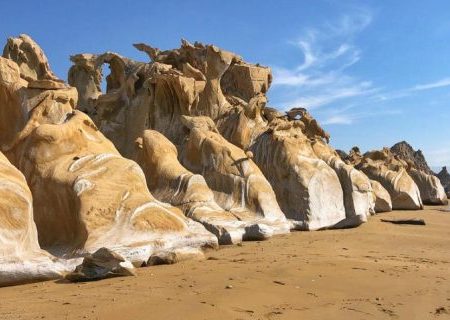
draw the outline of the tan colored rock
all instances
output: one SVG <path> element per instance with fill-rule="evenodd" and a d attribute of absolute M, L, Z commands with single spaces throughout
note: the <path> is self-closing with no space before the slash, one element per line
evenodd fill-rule
<path fill-rule="evenodd" d="M 208 117 L 191 117 L 183 116 L 183 122 L 189 133 L 185 143 L 181 149 L 180 160 L 185 167 L 196 174 L 202 174 L 214 194 L 214 198 L 220 207 L 230 212 L 240 220 L 254 224 L 246 230 L 250 234 L 255 234 L 251 238 L 264 238 L 269 237 L 273 234 L 288 232 L 289 226 L 279 206 L 273 189 L 253 160 L 249 158 L 243 150 L 230 143 L 219 134 L 213 121 Z"/>
<path fill-rule="evenodd" d="M 39 247 L 37 230 L 33 218 L 33 205 L 32 196 L 24 177 L 15 167 L 11 165 L 4 155 L 0 152 L 0 286 L 16 284 L 26 282 L 51 279 L 60 277 L 62 272 L 69 269 L 59 262 L 53 257 Z"/>
<path fill-rule="evenodd" d="M 433 205 L 443 205 L 448 203 L 447 196 L 445 190 L 440 181 L 439 178 L 434 175 L 428 174 L 426 172 L 410 167 L 408 171 L 409 174 L 413 179 L 419 188 L 421 197 L 424 204 Z"/>
<path fill-rule="evenodd" d="M 346 227 L 357 226 L 366 221 L 369 216 L 375 213 L 375 202 L 373 196 L 373 190 L 369 178 L 362 172 L 354 168 L 352 165 L 346 164 L 330 146 L 320 139 L 317 139 L 313 144 L 313 148 L 317 156 L 325 161 L 330 167 L 334 169 L 339 178 L 339 180 L 343 189 L 346 217 L 345 221 L 340 222 L 339 226 Z"/>
<path fill-rule="evenodd" d="M 370 180 L 373 192 L 374 192 L 375 200 L 375 211 L 376 213 L 387 212 L 392 211 L 392 201 L 390 196 L 388 192 L 379 182 L 374 180 Z"/>
<path fill-rule="evenodd" d="M 277 125 L 272 124 L 272 128 L 257 138 L 251 149 L 254 155 L 254 159 L 272 185 L 277 196 L 278 201 L 282 210 L 288 218 L 294 220 L 298 229 L 303 230 L 314 230 L 332 227 L 346 219 L 343 197 L 343 191 L 336 173 L 322 160 L 317 157 L 309 141 L 299 127 L 295 127 L 289 123 L 282 122 Z"/>
<path fill-rule="evenodd" d="M 115 81 L 117 88 L 109 87 L 106 93 L 97 97 L 89 97 L 90 101 L 94 101 L 95 109 L 97 113 L 94 117 L 101 131 L 115 143 L 121 153 L 131 158 L 135 158 L 134 151 L 130 149 L 131 141 L 136 139 L 143 130 L 151 128 L 165 135 L 181 152 L 185 147 L 185 138 L 189 135 L 189 131 L 182 121 L 184 115 L 201 114 L 203 109 L 199 107 L 200 96 L 206 97 L 215 103 L 224 99 L 223 95 L 218 97 L 213 92 L 220 92 L 219 79 L 207 81 L 202 71 L 206 71 L 201 65 L 202 59 L 211 60 L 208 77 L 220 77 L 222 65 L 216 61 L 219 57 L 226 57 L 227 63 L 236 58 L 230 54 L 224 54 L 215 47 L 207 47 L 196 44 L 195 46 L 184 42 L 180 52 L 162 53 L 157 49 L 141 44 L 135 46 L 142 50 L 146 51 L 155 62 L 146 65 L 132 61 L 114 54 L 110 54 L 113 60 L 117 60 L 116 65 L 127 65 L 127 68 L 117 68 L 110 76 L 121 81 Z M 231 225 L 225 220 L 221 222 L 222 231 L 213 231 L 224 241 L 228 238 L 226 229 L 234 230 L 230 241 L 235 242 L 240 238 L 247 239 L 270 236 L 270 232 L 280 233 L 288 231 L 289 227 L 282 214 L 282 225 L 269 232 L 270 227 L 260 231 L 261 214 L 256 204 L 250 208 L 246 205 L 246 219 L 236 224 L 236 220 L 243 219 L 242 217 L 235 218 Z M 229 200 L 216 200 L 223 213 L 236 207 L 228 204 Z M 206 225 L 206 215 L 197 210 L 195 219 L 200 220 Z M 228 190 L 227 196 L 234 198 L 239 190 L 234 191 Z M 270 191 L 261 188 L 261 195 L 253 195 L 260 198 Z M 195 180 L 200 179 L 199 175 L 205 173 L 193 171 Z M 277 215 L 282 213 L 277 205 L 269 210 L 275 210 Z M 87 83 L 73 83 L 79 87 L 87 88 Z M 212 121 L 212 129 L 218 137 L 220 136 Z M 180 69 L 164 63 L 169 60 Z M 147 177 L 159 174 L 149 170 Z M 153 159 L 144 159 L 141 164 L 154 161 Z M 185 62 L 185 56 L 191 57 L 190 63 Z M 172 173 L 171 179 L 178 179 L 177 174 Z M 101 56 L 97 56 L 97 62 L 102 63 Z M 211 231 L 219 226 L 210 225 Z M 77 63 L 72 70 L 77 73 Z M 177 155 L 172 153 L 171 157 L 176 160 Z M 178 172 L 181 176 L 183 171 L 180 167 Z M 172 199 L 171 203 L 181 205 Z M 161 197 L 167 200 L 172 197 Z M 229 218 L 231 213 L 225 213 Z M 131 92 L 128 88 L 135 88 Z M 252 172 L 252 179 L 256 176 Z M 265 212 L 262 217 L 269 213 Z M 204 90 L 209 91 L 207 95 Z M 228 109 L 229 104 L 225 103 Z M 226 237 L 221 237 L 221 233 Z M 236 215 L 233 211 L 232 216 Z"/>
<path fill-rule="evenodd" d="M 389 193 L 391 197 L 393 209 L 404 210 L 417 210 L 423 208 L 420 192 L 418 187 L 405 168 L 406 162 L 395 158 L 392 154 L 389 149 L 385 148 L 381 151 L 373 151 L 365 153 L 363 156 L 359 154 L 357 149 L 353 149 L 349 156 L 355 161 L 355 167 L 365 173 L 370 179 L 378 181 Z"/>
<path fill-rule="evenodd" d="M 75 109 L 77 98 L 76 89 L 43 90 L 29 89 L 23 79 L 17 82 L 0 81 L 0 89 L 5 103 L 0 106 L 2 114 L 8 115 L 9 130 L 0 133 L 0 147 L 25 176 L 29 184 L 34 200 L 34 216 L 38 231 L 39 242 L 43 248 L 59 256 L 64 254 L 75 255 L 81 252 L 93 252 L 104 246 L 136 264 L 146 261 L 155 250 L 189 248 L 198 249 L 205 246 L 215 247 L 218 240 L 198 223 L 187 219 L 179 209 L 158 201 L 148 191 L 144 174 L 136 163 L 121 156 L 110 141 L 103 136 L 88 116 Z M 12 60 L 0 59 L 0 71 L 6 68 L 3 64 L 10 65 Z M 32 65 L 24 69 L 31 74 L 39 74 Z M 17 79 L 20 73 L 8 78 Z"/>
<path fill-rule="evenodd" d="M 419 188 L 422 200 L 424 204 L 435 205 L 440 205 L 447 204 L 447 197 L 443 186 L 439 180 L 434 174 L 429 167 L 421 150 L 415 151 L 405 140 L 396 144 L 389 149 L 396 156 L 398 160 L 402 160 L 404 166 Z"/>
<path fill-rule="evenodd" d="M 303 109 L 294 110 L 287 115 L 281 115 L 266 107 L 267 99 L 265 95 L 271 83 L 271 73 L 269 68 L 243 62 L 239 56 L 210 45 L 183 41 L 179 49 L 163 51 L 144 44 L 135 44 L 136 48 L 147 53 L 152 61 L 145 66 L 137 62 L 131 63 L 127 58 L 119 58 L 128 68 L 118 68 L 117 78 L 123 79 L 117 89 L 111 90 L 97 98 L 93 94 L 98 114 L 94 119 L 101 131 L 105 133 L 125 156 L 132 157 L 132 152 L 129 147 L 137 132 L 147 129 L 157 130 L 163 134 L 181 150 L 187 133 L 182 123 L 182 116 L 208 116 L 214 121 L 219 133 L 236 146 L 253 154 L 254 160 L 268 178 L 276 193 L 280 204 L 288 217 L 298 219 L 297 227 L 305 229 L 330 227 L 346 219 L 343 207 L 343 195 L 338 177 L 328 165 L 318 158 L 312 149 L 311 140 L 323 139 L 328 142 L 329 136 L 312 117 L 301 120 L 296 118 L 303 115 Z M 346 188 L 349 199 L 363 193 L 367 203 L 361 206 L 362 200 L 354 200 L 359 211 L 368 211 L 360 216 L 366 216 L 371 205 L 366 188 L 371 189 L 367 178 L 364 183 L 355 183 L 365 179 L 349 178 L 355 180 L 351 188 Z M 287 150 L 287 144 L 274 142 L 266 137 L 275 130 L 281 133 L 277 139 L 290 139 L 298 147 Z M 333 194 L 312 196 L 309 188 L 323 188 L 321 184 L 326 185 Z M 286 153 L 286 162 L 279 166 L 279 159 L 268 159 L 267 154 L 275 154 Z M 284 186 L 285 175 L 297 175 L 289 186 Z M 108 112 L 103 112 L 102 101 L 108 101 Z M 135 91 L 130 95 L 126 88 L 133 86 L 126 83 L 134 84 Z M 86 85 L 73 83 L 84 92 Z M 363 176 L 355 172 L 346 176 Z M 349 217 L 354 215 L 349 204 Z M 350 224 L 357 225 L 359 218 Z M 353 188 L 360 190 L 354 194 Z M 311 178 L 316 181 L 310 185 Z M 291 167 L 285 171 L 282 167 Z M 343 171 L 352 171 L 350 167 Z M 75 69 L 79 63 L 75 61 Z"/>
<path fill-rule="evenodd" d="M 92 254 L 89 254 L 84 257 L 82 263 L 76 267 L 74 271 L 65 275 L 65 279 L 74 282 L 99 280 L 106 278 L 125 276 L 135 276 L 134 267 L 132 263 L 128 261 L 118 254 L 106 248 L 100 248 Z"/>
<path fill-rule="evenodd" d="M 217 236 L 221 244 L 239 243 L 243 240 L 257 240 L 264 239 L 266 235 L 253 234 L 253 231 L 259 229 L 257 222 L 263 222 L 260 217 L 255 217 L 252 221 L 251 217 L 243 221 L 236 216 L 233 211 L 227 211 L 223 209 L 216 203 L 213 191 L 209 188 L 205 179 L 202 175 L 192 173 L 181 165 L 177 158 L 178 154 L 176 147 L 165 137 L 159 132 L 152 130 L 145 130 L 139 142 L 136 160 L 145 173 L 149 189 L 156 198 L 162 201 L 167 202 L 182 209 L 186 216 L 201 223 L 211 232 Z M 280 213 L 280 219 L 288 232 L 287 224 Z"/>

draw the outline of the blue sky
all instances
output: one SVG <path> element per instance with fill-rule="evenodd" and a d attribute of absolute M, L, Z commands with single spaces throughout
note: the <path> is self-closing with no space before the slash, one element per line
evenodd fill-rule
<path fill-rule="evenodd" d="M 421 148 L 432 166 L 450 165 L 450 1 L 333 1 L 329 0 L 289 1 L 213 1 L 113 1 L 38 1 L 24 0 L 19 2 L 5 1 L 1 4 L 3 14 L 0 23 L 1 40 L 24 32 L 31 35 L 45 51 L 56 74 L 65 79 L 70 64 L 69 56 L 76 53 L 113 51 L 138 60 L 146 61 L 147 57 L 130 46 L 136 42 L 145 42 L 163 49 L 178 47 L 180 38 L 214 44 L 239 54 L 248 61 L 269 66 L 273 69 L 274 81 L 269 96 L 271 106 L 286 109 L 296 106 L 306 106 L 331 134 L 331 142 L 334 147 L 346 150 L 357 144 L 363 151 L 391 145 L 402 140 L 407 140 L 416 148 Z"/>

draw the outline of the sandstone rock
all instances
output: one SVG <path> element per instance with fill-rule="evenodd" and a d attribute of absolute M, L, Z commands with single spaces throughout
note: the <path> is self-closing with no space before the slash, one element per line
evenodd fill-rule
<path fill-rule="evenodd" d="M 390 196 L 388 192 L 378 181 L 374 180 L 370 180 L 373 192 L 374 192 L 375 200 L 375 211 L 376 213 L 393 211 L 392 210 L 392 201 Z"/>
<path fill-rule="evenodd" d="M 130 261 L 125 260 L 122 256 L 106 248 L 100 248 L 92 254 L 85 256 L 82 263 L 76 267 L 74 271 L 65 275 L 66 279 L 73 282 L 88 281 L 97 280 L 114 277 L 125 276 L 135 276 L 134 268 Z"/>
<path fill-rule="evenodd" d="M 284 215 L 279 206 L 274 192 L 271 186 L 254 162 L 248 158 L 243 150 L 230 143 L 218 133 L 213 121 L 207 117 L 191 117 L 183 116 L 182 121 L 189 132 L 185 143 L 181 149 L 180 159 L 182 164 L 192 172 L 203 175 L 208 185 L 213 192 L 215 201 L 224 209 L 230 212 L 240 220 L 253 224 L 246 226 L 246 232 L 244 239 L 255 240 L 268 238 L 273 234 L 288 232 L 289 227 Z"/>
<path fill-rule="evenodd" d="M 217 246 L 217 239 L 196 222 L 186 219 L 180 210 L 157 200 L 148 191 L 144 174 L 135 162 L 123 158 L 97 128 L 88 116 L 75 109 L 78 94 L 74 88 L 51 90 L 32 89 L 28 87 L 26 79 L 22 78 L 18 67 L 9 59 L 0 58 L 0 71 L 8 68 L 14 75 L 0 76 L 1 103 L 0 113 L 7 116 L 7 120 L 0 123 L 0 147 L 25 176 L 29 184 L 34 200 L 34 216 L 38 231 L 39 243 L 45 249 L 57 255 L 76 255 L 80 252 L 93 252 L 104 246 L 134 263 L 145 262 L 154 250 L 189 247 Z M 20 62 L 27 75 L 37 75 L 38 80 L 46 79 L 52 75 L 47 67 L 41 72 L 35 66 Z M 40 52 L 35 45 L 21 50 L 33 50 Z M 24 53 L 16 56 L 30 55 L 44 57 L 39 54 Z M 1 80 L 5 78 L 21 80 L 14 82 Z M 49 66 L 42 60 L 37 66 Z"/>
<path fill-rule="evenodd" d="M 438 177 L 433 174 L 427 174 L 426 172 L 410 167 L 408 171 L 409 174 L 413 179 L 419 188 L 421 197 L 424 204 L 435 205 L 442 205 L 448 203 L 447 198 L 444 187 L 442 185 Z"/>
<path fill-rule="evenodd" d="M 167 202 L 182 209 L 186 216 L 201 223 L 211 232 L 217 236 L 221 244 L 237 243 L 245 239 L 260 239 L 251 222 L 260 223 L 261 217 L 256 217 L 243 221 L 231 211 L 227 211 L 220 207 L 215 200 L 214 192 L 209 188 L 205 179 L 202 175 L 192 173 L 181 165 L 177 158 L 178 154 L 176 147 L 158 131 L 146 130 L 139 142 L 136 160 L 141 166 L 146 176 L 149 189 L 156 198 L 162 201 Z M 280 213 L 280 221 L 287 229 L 287 224 Z"/>
<path fill-rule="evenodd" d="M 26 282 L 51 279 L 60 277 L 62 272 L 69 270 L 66 266 L 44 251 L 39 246 L 36 226 L 33 220 L 33 206 L 31 193 L 26 183 L 24 176 L 14 167 L 10 163 L 2 153 L 0 153 L 0 286 L 11 285 Z"/>
<path fill-rule="evenodd" d="M 272 128 L 257 138 L 251 149 L 254 155 L 254 159 L 272 185 L 282 210 L 288 218 L 296 221 L 296 228 L 303 230 L 314 230 L 331 227 L 342 221 L 346 218 L 343 200 L 343 191 L 336 173 L 322 160 L 317 157 L 308 140 L 299 128 L 285 125 L 284 121 L 278 124 L 272 123 Z"/>
<path fill-rule="evenodd" d="M 136 48 L 147 53 L 153 62 L 143 64 L 109 53 L 94 58 L 87 54 L 74 56 L 69 79 L 82 79 L 70 83 L 79 89 L 85 101 L 93 101 L 94 119 L 100 130 L 113 141 L 123 155 L 133 157 L 133 151 L 129 147 L 143 130 L 152 129 L 161 132 L 181 151 L 184 147 L 186 128 L 182 124 L 182 116 L 208 116 L 213 120 L 220 134 L 233 144 L 253 155 L 253 159 L 267 177 L 274 189 L 280 205 L 287 216 L 297 221 L 297 227 L 303 229 L 316 229 L 333 226 L 346 219 L 344 208 L 344 197 L 338 176 L 333 171 L 345 172 L 350 182 L 345 186 L 349 220 L 356 221 L 349 224 L 357 225 L 366 218 L 349 218 L 353 216 L 365 217 L 370 213 L 371 201 L 369 180 L 353 178 L 364 176 L 345 164 L 333 164 L 333 170 L 313 152 L 311 140 L 329 140 L 329 136 L 312 117 L 302 117 L 304 109 L 300 107 L 283 115 L 273 109 L 266 107 L 267 99 L 265 95 L 270 86 L 272 76 L 269 68 L 244 62 L 239 56 L 210 45 L 183 41 L 179 49 L 163 51 L 144 44 L 135 44 Z M 109 86 L 105 94 L 98 96 L 95 89 L 102 61 L 109 63 L 111 68 L 110 82 L 114 82 L 117 86 Z M 269 156 L 285 154 L 282 164 Z M 292 181 L 286 185 L 286 176 L 292 176 Z M 269 138 L 272 133 L 280 143 Z M 100 59 L 109 54 L 113 59 Z M 290 142 L 298 147 L 287 147 Z M 88 98 L 84 96 L 86 92 L 91 92 Z M 329 192 L 316 192 L 322 189 Z M 357 201 L 358 195 L 364 195 Z"/>
<path fill-rule="evenodd" d="M 349 157 L 354 164 L 356 168 L 364 172 L 370 179 L 378 181 L 389 193 L 391 197 L 393 209 L 404 210 L 415 210 L 423 208 L 420 192 L 418 187 L 405 168 L 406 163 L 394 157 L 394 156 L 387 147 L 380 151 L 375 151 L 367 152 L 362 156 L 357 148 L 353 148 Z"/>
<path fill-rule="evenodd" d="M 419 188 L 422 199 L 424 204 L 437 205 L 447 204 L 447 197 L 444 188 L 441 183 L 428 166 L 421 150 L 415 151 L 407 142 L 403 141 L 394 145 L 391 149 L 391 151 L 398 159 L 403 161 L 404 166 Z"/>
<path fill-rule="evenodd" d="M 181 51 L 166 53 L 142 44 L 134 45 L 138 48 L 147 52 L 154 62 L 150 64 L 144 64 L 132 61 L 115 54 L 108 54 L 112 59 L 103 59 L 107 54 L 96 56 L 96 66 L 106 61 L 112 68 L 109 82 L 118 84 L 109 86 L 106 93 L 95 98 L 95 94 L 83 99 L 93 102 L 96 112 L 94 119 L 102 132 L 113 141 L 121 153 L 131 158 L 136 158 L 135 153 L 129 146 L 144 130 L 150 128 L 164 134 L 176 147 L 167 147 L 174 152 L 177 147 L 183 155 L 194 151 L 185 151 L 185 140 L 190 131 L 183 123 L 183 115 L 202 114 L 203 107 L 199 107 L 200 95 L 212 103 L 226 102 L 223 97 L 214 97 L 220 90 L 217 80 L 204 80 L 217 76 L 216 72 L 222 73 L 220 63 L 216 63 L 217 56 L 226 57 L 233 60 L 233 55 L 219 52 L 217 48 L 208 48 L 198 44 L 194 46 L 184 41 Z M 235 242 L 242 238 L 250 240 L 270 237 L 272 233 L 287 232 L 289 227 L 277 204 L 274 194 L 269 197 L 265 186 L 259 191 L 253 187 L 251 197 L 256 197 L 260 200 L 249 199 L 250 204 L 241 205 L 246 199 L 239 200 L 239 206 L 233 204 L 237 196 L 247 196 L 241 188 L 252 185 L 257 176 L 263 177 L 261 172 L 250 174 L 252 183 L 235 181 L 231 185 L 227 176 L 224 182 L 210 182 L 206 176 L 206 185 L 201 180 L 205 172 L 184 169 L 179 163 L 173 167 L 157 168 L 174 182 L 181 178 L 187 183 L 192 180 L 192 191 L 198 188 L 212 188 L 215 200 L 209 204 L 211 209 L 200 208 L 198 200 L 194 216 L 193 203 L 188 207 L 180 202 L 183 196 L 200 199 L 197 192 L 178 194 L 177 200 L 170 196 L 170 192 L 177 192 L 176 187 L 167 187 L 163 193 L 159 187 L 160 198 L 182 207 L 185 213 L 193 219 L 200 221 L 218 236 L 221 242 L 228 241 Z M 71 70 L 72 79 L 92 79 L 93 77 L 77 77 L 77 70 L 88 63 L 87 58 L 92 59 L 91 55 L 78 55 Z M 266 226 L 267 222 L 260 219 L 273 214 L 282 219 L 281 225 L 274 228 Z M 93 87 L 93 81 L 83 81 L 73 84 L 81 88 L 81 92 L 89 92 L 84 88 Z M 216 192 L 214 187 L 209 183 L 224 183 L 229 190 Z M 228 143 L 217 131 L 215 124 L 211 122 L 214 133 L 221 142 Z M 202 58 L 211 60 L 209 72 L 202 66 Z M 158 173 L 152 171 L 153 166 L 147 166 L 147 177 L 156 177 Z M 245 207 L 245 217 L 234 212 L 237 207 Z M 140 159 L 142 167 L 158 159 Z M 269 200 L 264 200 L 263 209 L 257 208 L 265 196 Z M 171 153 L 171 159 L 176 162 L 177 153 Z M 262 214 L 270 200 L 270 210 Z M 95 74 L 94 69 L 89 67 L 89 74 Z M 191 57 L 190 63 L 185 61 L 186 56 Z M 230 171 L 237 171 L 235 167 L 230 167 Z M 169 168 L 177 171 L 168 173 Z M 246 159 L 247 154 L 240 151 Z M 169 61 L 174 65 L 164 64 Z M 220 206 L 214 207 L 213 202 Z M 128 67 L 116 67 L 124 65 Z M 215 170 L 212 166 L 209 170 Z"/>

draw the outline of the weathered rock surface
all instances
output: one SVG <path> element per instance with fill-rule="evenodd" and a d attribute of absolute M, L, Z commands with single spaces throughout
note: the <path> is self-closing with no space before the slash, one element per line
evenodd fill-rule
<path fill-rule="evenodd" d="M 440 181 L 429 167 L 421 150 L 415 151 L 407 142 L 403 141 L 391 147 L 391 152 L 400 160 L 404 161 L 404 166 L 419 188 L 422 199 L 424 204 L 435 205 L 447 204 L 447 196 L 443 187 Z"/>
<path fill-rule="evenodd" d="M 75 270 L 65 275 L 66 279 L 73 282 L 88 281 L 97 280 L 107 278 L 125 276 L 134 276 L 135 274 L 133 264 L 129 261 L 128 261 L 118 254 L 106 248 L 100 248 L 92 254 L 85 256 L 81 264 L 77 266 Z"/>
<path fill-rule="evenodd" d="M 230 212 L 240 220 L 253 224 L 246 227 L 246 237 L 253 239 L 263 239 L 269 237 L 273 234 L 288 232 L 289 226 L 279 206 L 273 189 L 260 170 L 252 160 L 252 155 L 233 145 L 220 135 L 211 119 L 207 117 L 191 117 L 183 116 L 182 121 L 189 132 L 186 141 L 181 150 L 180 159 L 182 164 L 191 171 L 197 174 L 202 174 L 214 194 L 214 198 L 220 207 Z"/>
<path fill-rule="evenodd" d="M 393 209 L 415 210 L 423 208 L 420 192 L 418 187 L 405 168 L 406 163 L 398 159 L 392 154 L 388 148 L 385 148 L 381 151 L 372 151 L 361 155 L 358 148 L 353 148 L 349 154 L 347 161 L 351 162 L 356 168 L 364 172 L 370 179 L 378 181 L 389 193 L 391 197 Z"/>
<path fill-rule="evenodd" d="M 303 114 L 303 108 L 294 109 L 284 115 L 266 106 L 267 100 L 265 96 L 272 79 L 270 68 L 244 62 L 241 57 L 211 45 L 193 44 L 183 40 L 180 49 L 163 51 L 144 44 L 135 44 L 136 48 L 148 54 L 152 62 L 144 64 L 108 52 L 102 55 L 81 54 L 71 57 L 74 64 L 69 73 L 69 83 L 79 89 L 81 100 L 86 102 L 95 122 L 106 136 L 112 140 L 124 156 L 133 157 L 133 151 L 129 147 L 144 129 L 153 129 L 165 135 L 181 152 L 187 132 L 182 123 L 182 116 L 207 116 L 213 120 L 220 134 L 233 144 L 253 154 L 254 160 L 271 183 L 282 209 L 287 217 L 297 221 L 297 227 L 301 229 L 316 229 L 333 226 L 346 219 L 344 204 L 344 196 L 339 178 L 333 171 L 344 172 L 341 177 L 347 176 L 348 183 L 345 183 L 345 201 L 348 213 L 348 224 L 356 225 L 365 220 L 373 205 L 368 179 L 361 178 L 362 174 L 342 163 L 332 162 L 333 169 L 313 152 L 311 139 L 329 141 L 329 136 L 312 117 L 304 117 L 301 121 L 297 118 Z M 102 63 L 110 64 L 111 73 L 107 78 L 107 92 L 99 96 L 100 70 Z M 284 154 L 283 161 L 271 157 Z M 291 181 L 285 184 L 287 175 Z M 291 143 L 298 147 L 287 147 Z M 316 192 L 322 189 L 330 192 Z"/>
<path fill-rule="evenodd" d="M 446 166 L 444 166 L 441 171 L 437 174 L 437 176 L 439 179 L 444 188 L 447 195 L 447 198 L 450 198 L 450 175 L 448 171 Z"/>
<path fill-rule="evenodd" d="M 37 230 L 33 218 L 33 205 L 31 193 L 26 183 L 24 176 L 0 153 L 0 287 L 2 286 L 32 281 L 43 280 L 60 277 L 62 272 L 68 270 L 68 268 L 39 247 Z"/>
<path fill-rule="evenodd" d="M 238 201 L 240 206 L 244 203 L 243 210 L 247 210 L 245 202 L 258 200 L 251 198 L 254 194 L 248 194 L 247 189 L 240 194 L 244 199 L 229 200 L 222 201 L 223 208 L 216 202 L 215 197 L 223 198 L 224 189 L 214 193 L 209 187 L 203 175 L 193 173 L 182 166 L 178 159 L 178 153 L 175 146 L 159 132 L 152 130 L 146 130 L 138 143 L 138 151 L 135 159 L 141 166 L 147 178 L 148 187 L 154 196 L 161 201 L 168 202 L 182 209 L 186 216 L 201 223 L 211 232 L 217 236 L 221 244 L 237 243 L 243 240 L 259 240 L 269 237 L 270 233 L 254 232 L 260 229 L 269 229 L 269 226 L 259 226 L 258 224 L 264 224 L 264 215 L 268 214 L 270 218 L 271 210 L 275 210 L 275 219 L 268 219 L 267 224 L 273 224 L 277 219 L 280 225 L 275 232 L 289 232 L 289 227 L 287 222 L 277 206 L 274 195 L 270 194 L 264 195 L 268 198 L 272 198 L 275 208 L 265 208 L 267 212 L 262 211 L 260 216 L 255 216 L 249 213 L 243 219 L 234 205 L 229 206 L 230 201 Z M 212 184 L 216 190 L 225 187 L 217 185 L 227 183 L 213 180 Z M 204 155 L 196 154 L 200 159 L 211 157 L 223 157 L 219 154 Z M 230 186 L 232 190 L 237 190 L 249 183 L 247 178 L 247 182 L 243 182 L 238 186 Z M 224 197 L 233 198 L 233 194 L 229 194 Z M 226 181 L 228 176 L 218 178 Z M 251 208 L 250 210 L 258 212 L 257 208 Z M 205 176 L 214 175 L 211 171 Z M 205 170 L 214 170 L 213 167 Z M 221 191 L 220 197 L 217 195 Z"/>
<path fill-rule="evenodd" d="M 438 205 L 447 204 L 447 196 L 445 190 L 440 181 L 438 177 L 433 174 L 428 174 L 425 172 L 409 166 L 408 171 L 409 175 L 411 176 L 419 188 L 421 197 L 424 204 L 433 205 Z"/>
<path fill-rule="evenodd" d="M 217 246 L 217 239 L 200 224 L 186 218 L 179 209 L 158 201 L 148 191 L 144 174 L 136 163 L 121 156 L 110 141 L 103 136 L 88 116 L 75 109 L 77 102 L 77 91 L 71 87 L 49 90 L 30 86 L 30 81 L 46 80 L 60 82 L 54 79 L 48 68 L 39 71 L 36 66 L 48 66 L 47 60 L 36 44 L 29 37 L 21 36 L 20 40 L 26 43 L 18 46 L 19 54 L 0 59 L 0 87 L 1 93 L 0 114 L 7 118 L 0 122 L 0 148 L 25 176 L 32 192 L 34 201 L 34 217 L 38 231 L 39 242 L 42 247 L 56 255 L 77 255 L 81 252 L 93 252 L 102 247 L 106 247 L 134 263 L 145 262 L 154 250 L 185 247 Z M 24 56 L 38 56 L 39 63 L 27 64 L 19 59 L 20 69 L 15 61 Z M 21 41 L 15 40 L 7 43 L 15 43 Z"/>
<path fill-rule="evenodd" d="M 392 201 L 389 193 L 378 181 L 374 180 L 370 180 L 373 192 L 374 192 L 375 200 L 375 211 L 376 213 L 387 212 L 392 211 Z"/>

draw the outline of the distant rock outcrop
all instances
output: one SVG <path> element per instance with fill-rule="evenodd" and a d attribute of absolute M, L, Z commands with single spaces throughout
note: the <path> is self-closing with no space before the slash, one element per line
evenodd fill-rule
<path fill-rule="evenodd" d="M 414 150 L 412 146 L 405 141 L 400 141 L 402 142 L 397 143 L 390 148 L 391 152 L 396 155 L 401 159 L 409 163 L 413 164 L 415 168 L 426 173 L 430 175 L 434 175 L 433 171 L 429 167 L 425 158 L 421 150 Z"/>
<path fill-rule="evenodd" d="M 366 173 L 371 179 L 379 181 L 389 192 L 391 196 L 394 209 L 413 209 L 421 206 L 422 202 L 426 204 L 437 205 L 446 204 L 447 200 L 444 190 L 438 178 L 418 169 L 412 160 L 404 160 L 400 157 L 392 152 L 388 147 L 380 151 L 374 151 L 368 152 L 362 156 L 358 148 L 354 147 L 350 152 L 346 160 L 348 163 L 352 163 Z M 419 190 L 419 198 L 415 194 L 415 188 Z"/>
<path fill-rule="evenodd" d="M 350 152 L 347 161 L 352 164 L 357 168 L 361 170 L 371 179 L 379 182 L 389 193 L 391 197 L 393 209 L 400 209 L 415 210 L 423 208 L 422 200 L 420 194 L 419 188 L 407 172 L 405 168 L 405 163 L 395 158 L 388 148 L 378 151 L 374 151 L 368 152 L 362 155 L 356 146 Z"/>
<path fill-rule="evenodd" d="M 437 174 L 437 176 L 442 184 L 446 192 L 448 198 L 450 198 L 450 174 L 448 171 L 446 166 L 444 166 L 441 171 Z"/>
<path fill-rule="evenodd" d="M 404 166 L 419 188 L 424 204 L 438 205 L 447 203 L 447 201 L 444 189 L 438 178 L 436 178 L 435 174 L 429 167 L 421 150 L 415 151 L 406 141 L 401 141 L 390 148 L 391 152 L 400 159 L 406 162 Z"/>

